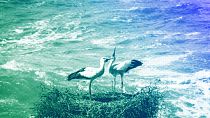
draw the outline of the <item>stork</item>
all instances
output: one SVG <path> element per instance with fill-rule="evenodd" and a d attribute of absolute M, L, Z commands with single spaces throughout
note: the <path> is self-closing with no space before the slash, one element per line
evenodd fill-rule
<path fill-rule="evenodd" d="M 78 70 L 77 71 L 72 73 L 68 75 L 68 79 L 67 80 L 69 81 L 73 79 L 85 79 L 90 80 L 89 87 L 89 93 L 91 97 L 91 85 L 93 81 L 94 80 L 99 77 L 103 75 L 104 73 L 105 67 L 105 63 L 109 61 L 107 60 L 110 60 L 110 58 L 104 57 L 103 56 L 100 60 L 100 66 L 99 68 L 89 67 L 82 68 Z"/>
<path fill-rule="evenodd" d="M 117 75 L 120 75 L 121 79 L 121 88 L 123 91 L 123 77 L 125 73 L 132 69 L 142 65 L 143 63 L 140 61 L 135 59 L 131 60 L 127 60 L 123 62 L 118 63 L 114 63 L 116 59 L 115 54 L 116 48 L 115 46 L 114 51 L 112 55 L 112 57 L 108 66 L 109 70 L 109 74 L 110 72 L 114 77 L 114 79 L 112 85 L 112 86 L 115 91 L 116 79 Z"/>

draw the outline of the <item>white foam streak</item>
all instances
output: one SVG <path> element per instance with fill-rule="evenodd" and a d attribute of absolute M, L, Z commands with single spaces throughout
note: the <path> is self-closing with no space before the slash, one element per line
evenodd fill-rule
<path fill-rule="evenodd" d="M 46 73 L 45 72 L 37 71 L 35 73 L 39 78 L 43 78 L 46 77 Z"/>
<path fill-rule="evenodd" d="M 17 71 L 18 70 L 22 70 L 19 68 L 23 65 L 19 63 L 18 64 L 15 60 L 11 60 L 13 61 L 10 61 L 0 66 L 3 67 L 1 68 L 13 70 Z"/>
<path fill-rule="evenodd" d="M 197 78 L 210 78 L 210 70 L 203 70 L 199 71 L 195 73 L 194 72 L 194 77 Z"/>
<path fill-rule="evenodd" d="M 46 42 L 47 42 L 59 39 L 69 39 L 71 41 L 81 41 L 83 40 L 77 37 L 83 33 L 80 30 L 72 32 L 59 33 L 52 29 L 51 25 L 50 25 L 49 21 L 45 20 L 41 20 L 43 21 L 38 21 L 33 24 L 29 27 L 36 30 L 35 33 L 27 35 L 23 37 L 19 40 L 15 40 L 15 42 L 19 45 L 21 45 L 28 46 L 33 45 L 31 46 L 39 44 L 40 45 Z M 15 32 L 19 33 L 22 33 L 23 30 L 15 29 L 18 30 Z M 73 21 L 72 23 L 66 25 L 72 25 Z M 80 24 L 80 22 L 75 22 L 78 24 Z"/>
<path fill-rule="evenodd" d="M 137 0 L 119 0 L 122 2 L 126 3 L 135 2 Z"/>
<path fill-rule="evenodd" d="M 172 55 L 164 56 L 153 58 L 147 59 L 144 63 L 144 65 L 151 66 L 164 66 L 169 65 L 173 62 L 184 58 L 188 56 L 187 54 L 185 55 Z"/>
<path fill-rule="evenodd" d="M 177 99 L 177 102 L 174 103 L 176 104 L 180 107 L 181 107 L 183 111 L 181 111 L 177 112 L 177 115 L 182 117 L 191 116 L 193 115 L 195 117 L 208 116 L 210 115 L 209 110 L 210 110 L 209 107 L 210 109 L 209 103 L 206 103 L 206 100 L 202 98 L 198 97 L 195 99 L 189 99 L 185 97 L 180 97 L 178 101 Z"/>
<path fill-rule="evenodd" d="M 14 99 L 0 99 L 0 103 L 1 105 L 4 104 L 11 104 L 18 103 L 18 100 Z"/>
<path fill-rule="evenodd" d="M 18 34 L 22 33 L 24 31 L 21 29 L 15 29 L 15 32 Z"/>
<path fill-rule="evenodd" d="M 102 47 L 107 47 L 111 45 L 116 43 L 116 39 L 112 37 L 109 37 L 105 39 L 95 39 L 91 40 L 91 43 L 97 45 L 104 46 Z"/>

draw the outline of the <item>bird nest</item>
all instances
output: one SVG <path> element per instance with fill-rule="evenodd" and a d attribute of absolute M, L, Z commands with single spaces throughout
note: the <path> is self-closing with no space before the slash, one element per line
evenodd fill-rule
<path fill-rule="evenodd" d="M 113 92 L 105 93 L 96 93 L 92 95 L 92 99 L 90 99 L 88 94 L 80 93 L 73 94 L 70 90 L 60 90 L 56 88 L 48 89 L 43 91 L 39 102 L 35 104 L 34 108 L 33 108 L 35 112 L 34 116 L 38 118 L 44 118 L 42 117 L 53 118 L 108 118 L 140 118 L 138 117 L 145 118 L 150 118 L 157 117 L 163 98 L 162 94 L 160 93 L 157 87 L 147 87 L 140 89 L 142 90 L 135 94 L 129 94 Z"/>

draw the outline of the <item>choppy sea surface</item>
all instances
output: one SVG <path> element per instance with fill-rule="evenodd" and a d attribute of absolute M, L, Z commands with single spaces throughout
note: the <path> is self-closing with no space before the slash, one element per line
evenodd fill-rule
<path fill-rule="evenodd" d="M 38 100 L 41 89 L 40 84 L 65 88 L 70 88 L 88 92 L 88 81 L 77 81 L 67 82 L 66 78 L 68 74 L 84 66 L 98 66 L 100 57 L 111 55 L 115 46 L 117 47 L 116 54 L 118 62 L 131 59 L 136 59 L 141 60 L 144 64 L 125 75 L 125 92 L 131 93 L 151 84 L 156 84 L 162 92 L 166 93 L 165 100 L 168 110 L 161 113 L 160 117 L 206 118 L 210 117 L 210 19 L 210 0 L 0 0 L 0 118 L 25 117 L 30 117 L 33 113 L 32 109 L 34 102 Z M 112 76 L 106 72 L 101 78 L 94 81 L 92 89 L 93 93 L 110 91 Z M 117 88 L 120 89 L 120 79 L 117 77 Z"/>

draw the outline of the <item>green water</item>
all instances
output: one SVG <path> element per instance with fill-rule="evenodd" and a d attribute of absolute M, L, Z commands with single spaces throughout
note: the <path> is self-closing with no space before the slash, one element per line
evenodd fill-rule
<path fill-rule="evenodd" d="M 167 93 L 165 98 L 169 110 L 167 114 L 171 117 L 210 117 L 209 110 L 210 106 L 209 99 L 210 56 L 209 33 L 210 22 L 209 11 L 209 2 L 207 1 L 186 0 L 182 1 L 176 0 L 175 1 L 161 0 L 150 1 L 122 0 L 67 0 L 27 0 L 1 0 L 0 3 L 0 117 L 4 118 L 23 117 L 32 117 L 34 104 L 39 101 L 41 93 L 41 85 L 58 88 L 67 89 L 74 91 L 88 92 L 88 87 L 89 81 L 66 81 L 67 76 L 78 69 L 88 66 L 98 67 L 100 57 L 111 55 L 115 46 L 117 47 L 116 55 L 117 61 L 121 61 L 135 59 L 141 60 L 144 64 L 125 75 L 125 93 L 135 93 L 144 87 L 155 83 L 163 93 Z M 94 81 L 92 87 L 93 93 L 100 93 L 112 91 L 111 86 L 112 76 L 106 72 L 101 78 Z M 120 91 L 120 79 L 117 77 L 117 91 Z"/>

